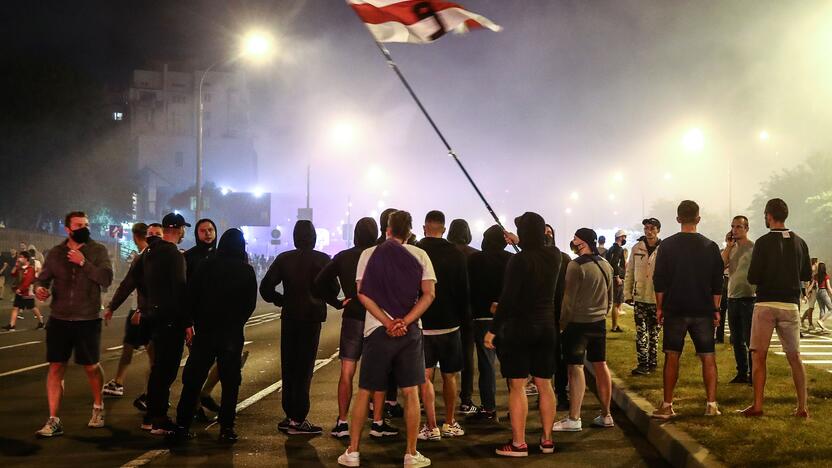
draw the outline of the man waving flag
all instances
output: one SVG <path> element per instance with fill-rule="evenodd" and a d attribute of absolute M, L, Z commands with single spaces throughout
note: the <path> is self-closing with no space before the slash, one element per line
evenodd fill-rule
<path fill-rule="evenodd" d="M 467 10 L 455 3 L 437 0 L 348 0 L 348 2 L 367 27 L 378 42 L 403 42 L 420 44 L 433 42 L 448 32 L 463 33 L 470 29 L 486 28 L 497 32 L 502 28 L 485 17 Z"/>

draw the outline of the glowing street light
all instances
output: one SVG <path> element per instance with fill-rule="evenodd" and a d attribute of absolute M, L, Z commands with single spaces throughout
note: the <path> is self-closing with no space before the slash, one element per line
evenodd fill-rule
<path fill-rule="evenodd" d="M 333 146 L 339 149 L 345 150 L 350 149 L 354 146 L 357 139 L 357 129 L 354 124 L 346 120 L 342 120 L 335 123 L 331 128 L 329 132 L 329 139 Z"/>
<path fill-rule="evenodd" d="M 259 198 L 263 196 L 264 195 L 264 191 L 262 188 L 258 187 L 257 187 L 252 190 L 252 193 L 255 198 Z"/>
<path fill-rule="evenodd" d="M 673 177 L 671 173 L 667 172 L 663 175 L 663 179 L 666 181 L 671 181 Z"/>
<path fill-rule="evenodd" d="M 619 172 L 616 172 L 613 176 L 613 180 L 616 182 L 620 183 L 624 181 L 624 177 L 623 173 Z"/>
<path fill-rule="evenodd" d="M 572 213 L 572 209 L 570 208 L 566 208 L 565 210 L 565 214 L 567 215 L 571 215 Z"/>
<path fill-rule="evenodd" d="M 271 35 L 263 31 L 251 31 L 243 37 L 241 48 L 241 56 L 258 61 L 266 59 L 274 52 L 274 42 Z"/>
<path fill-rule="evenodd" d="M 570 200 L 577 201 L 579 198 L 579 193 L 574 191 L 569 195 Z"/>
<path fill-rule="evenodd" d="M 682 139 L 682 144 L 684 149 L 689 152 L 694 153 L 698 153 L 702 151 L 704 147 L 704 133 L 698 128 L 692 128 L 687 131 L 684 135 Z"/>
<path fill-rule="evenodd" d="M 769 140 L 770 139 L 770 135 L 767 131 L 763 130 L 759 132 L 758 136 L 759 140 L 764 142 Z"/>

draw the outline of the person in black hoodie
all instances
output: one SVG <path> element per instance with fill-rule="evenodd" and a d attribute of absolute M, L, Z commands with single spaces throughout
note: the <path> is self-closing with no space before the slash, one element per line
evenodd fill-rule
<path fill-rule="evenodd" d="M 188 288 L 189 304 L 196 332 L 183 375 L 183 388 L 177 408 L 177 438 L 185 439 L 194 437 L 189 431 L 200 392 L 211 367 L 216 362 L 222 387 L 222 395 L 219 416 L 220 440 L 231 442 L 238 440 L 234 425 L 239 387 L 241 382 L 241 364 L 240 357 L 244 341 L 244 326 L 256 307 L 257 295 L 257 282 L 253 267 L 248 263 L 243 232 L 238 229 L 229 229 L 222 236 L 215 254 L 203 261 L 197 271 L 192 274 Z"/>
<path fill-rule="evenodd" d="M 496 355 L 493 349 L 485 348 L 483 341 L 485 335 L 490 329 L 493 318 L 492 310 L 498 302 L 502 290 L 506 266 L 513 254 L 505 250 L 507 245 L 502 228 L 498 225 L 493 225 L 485 231 L 482 243 L 482 250 L 474 253 L 468 257 L 468 268 L 470 288 L 470 304 L 473 322 L 474 337 L 477 353 L 477 365 L 479 372 L 479 389 L 482 407 L 472 418 L 492 420 L 496 417 L 496 403 L 495 399 L 496 387 L 495 367 Z"/>
<path fill-rule="evenodd" d="M 554 228 L 550 225 L 546 223 L 546 246 L 553 249 L 561 259 L 555 295 L 555 300 L 556 342 L 554 347 L 555 359 L 555 367 L 554 388 L 557 399 L 557 410 L 564 411 L 568 411 L 570 406 L 567 388 L 568 384 L 568 369 L 563 355 L 562 340 L 560 334 L 560 320 L 565 289 L 565 280 L 567 267 L 571 261 L 571 257 L 557 248 L 555 244 L 555 233 Z"/>
<path fill-rule="evenodd" d="M 349 437 L 348 414 L 352 397 L 353 381 L 359 359 L 361 358 L 366 310 L 357 297 L 356 282 L 356 274 L 359 257 L 364 250 L 375 245 L 378 234 L 378 227 L 374 219 L 366 217 L 357 222 L 354 231 L 355 246 L 338 253 L 317 276 L 315 283 L 316 288 L 330 293 L 325 299 L 331 306 L 339 310 L 343 309 L 339 350 L 339 357 L 341 361 L 341 372 L 338 385 L 338 417 L 335 425 L 330 434 L 337 438 Z M 375 392 L 374 397 L 374 418 L 370 433 L 372 437 L 395 436 L 399 431 L 385 423 L 383 415 L 385 392 Z M 332 282 L 338 280 L 344 293 L 344 299 L 337 298 L 339 290 L 329 288 Z"/>
<path fill-rule="evenodd" d="M 320 434 L 323 428 L 311 424 L 306 418 L 310 407 L 309 394 L 322 323 L 326 320 L 326 304 L 321 298 L 332 294 L 331 290 L 338 290 L 338 284 L 334 280 L 323 290 L 316 290 L 314 280 L 331 259 L 327 254 L 314 250 L 316 239 L 315 228 L 310 220 L 298 220 L 295 225 L 293 233 L 295 249 L 281 254 L 275 259 L 261 282 L 259 291 L 264 300 L 282 308 L 281 323 L 281 369 L 283 382 L 282 405 L 286 418 L 278 424 L 278 429 L 289 434 Z M 284 293 L 277 292 L 276 287 L 282 283 Z"/>
<path fill-rule="evenodd" d="M 456 374 L 463 369 L 462 345 L 460 328 L 464 318 L 468 315 L 469 301 L 467 269 L 467 258 L 450 242 L 442 238 L 445 231 L 445 218 L 442 212 L 433 210 L 426 214 L 424 228 L 424 237 L 416 245 L 425 251 L 433 264 L 437 278 L 435 299 L 422 317 L 422 325 L 424 337 L 426 380 L 421 389 L 427 423 L 420 431 L 419 440 L 437 440 L 443 437 L 455 437 L 464 435 L 464 431 L 454 417 L 456 393 Z M 433 380 L 434 369 L 440 367 L 443 380 L 443 396 L 446 419 L 440 430 L 437 426 Z"/>
<path fill-rule="evenodd" d="M 463 367 L 461 375 L 460 394 L 460 413 L 468 415 L 478 413 L 481 409 L 472 403 L 474 364 L 474 336 L 473 323 L 470 310 L 466 310 L 466 314 L 463 318 L 460 330 L 463 350 Z M 466 220 L 462 219 L 454 219 L 450 225 L 447 238 L 452 244 L 468 258 L 479 250 L 470 246 L 472 239 L 470 228 Z"/>
<path fill-rule="evenodd" d="M 217 246 L 217 231 L 215 223 L 211 219 L 203 218 L 196 222 L 194 230 L 196 245 L 188 250 L 184 253 L 187 269 L 187 276 L 189 280 L 197 269 L 215 250 Z"/>
<path fill-rule="evenodd" d="M 553 349 L 555 345 L 555 295 L 561 259 L 554 248 L 545 247 L 545 222 L 539 214 L 528 212 L 515 219 L 521 252 L 513 256 L 507 266 L 503 288 L 491 328 L 484 338 L 484 345 L 491 349 L 495 348 L 494 340 L 498 336 L 497 350 L 503 376 L 509 380 L 509 408 L 512 430 L 512 440 L 495 450 L 498 455 L 516 457 L 528 456 L 528 448 L 525 441 L 525 430 L 528 406 L 525 388 L 527 377 L 532 376 L 539 393 L 539 410 L 541 415 L 543 434 L 540 440 L 540 450 L 544 453 L 554 453 L 554 445 L 551 437 L 555 411 L 555 399 L 551 381 L 555 366 Z"/>

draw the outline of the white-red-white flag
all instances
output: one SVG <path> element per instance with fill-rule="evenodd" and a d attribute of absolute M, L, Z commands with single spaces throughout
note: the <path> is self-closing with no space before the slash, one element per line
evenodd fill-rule
<path fill-rule="evenodd" d="M 377 41 L 386 42 L 428 43 L 436 40 L 448 32 L 463 33 L 470 29 L 485 28 L 499 32 L 502 28 L 483 16 L 467 10 L 455 3 L 437 0 L 346 0 L 366 25 Z"/>

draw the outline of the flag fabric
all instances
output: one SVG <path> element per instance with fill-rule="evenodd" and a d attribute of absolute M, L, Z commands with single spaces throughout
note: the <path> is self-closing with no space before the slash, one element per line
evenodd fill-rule
<path fill-rule="evenodd" d="M 472 12 L 455 3 L 437 0 L 347 0 L 347 2 L 366 25 L 378 42 L 402 42 L 423 44 L 433 42 L 448 32 L 462 33 L 472 29 L 485 28 L 499 32 L 502 28 L 483 16 Z"/>

